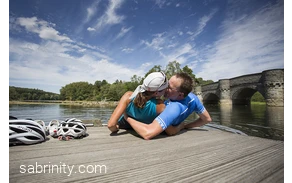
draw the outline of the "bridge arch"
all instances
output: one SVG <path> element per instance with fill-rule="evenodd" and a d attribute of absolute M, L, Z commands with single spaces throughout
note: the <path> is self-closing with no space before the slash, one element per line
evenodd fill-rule
<path fill-rule="evenodd" d="M 254 93 L 258 91 L 265 98 L 267 106 L 284 106 L 284 69 L 275 69 L 271 70 L 266 70 L 260 73 L 245 75 L 229 79 L 223 79 L 213 83 L 207 85 L 199 86 L 195 88 L 195 93 L 200 99 L 204 103 L 212 103 L 216 102 L 222 104 L 228 104 L 243 105 L 250 104 L 250 100 Z"/>
<path fill-rule="evenodd" d="M 250 104 L 251 98 L 254 94 L 255 93 L 258 91 L 252 88 L 243 88 L 241 89 L 236 91 L 232 96 L 232 104 L 237 105 L 246 105 Z"/>
<path fill-rule="evenodd" d="M 218 104 L 220 100 L 220 98 L 218 97 L 219 96 L 213 93 L 209 93 L 205 95 L 204 95 L 203 99 L 203 103 L 206 104 Z"/>

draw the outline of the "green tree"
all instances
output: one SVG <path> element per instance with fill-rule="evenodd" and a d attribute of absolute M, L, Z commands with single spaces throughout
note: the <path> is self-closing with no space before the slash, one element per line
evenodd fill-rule
<path fill-rule="evenodd" d="M 122 95 L 127 91 L 134 91 L 137 86 L 142 83 L 143 79 L 149 74 L 153 72 L 158 72 L 163 71 L 161 65 L 155 65 L 145 74 L 144 78 L 136 75 L 131 76 L 131 81 L 126 82 L 117 79 L 113 84 L 109 84 L 106 80 L 99 81 L 98 79 L 93 85 L 87 82 L 75 82 L 68 84 L 64 86 L 60 89 L 60 94 L 50 93 L 52 92 L 47 92 L 37 89 L 22 88 L 18 87 L 9 86 L 9 100 L 72 100 L 70 101 L 79 100 L 119 100 Z M 200 85 L 208 84 L 214 82 L 211 80 L 206 81 L 201 78 L 196 78 L 192 70 L 186 65 L 181 70 L 180 65 L 177 61 L 172 61 L 174 62 L 169 62 L 164 71 L 168 79 L 176 73 L 181 72 L 185 72 L 189 74 L 193 79 L 195 81 Z"/>
<path fill-rule="evenodd" d="M 10 87 L 9 85 L 9 98 L 10 102 L 12 100 L 18 100 L 19 99 L 19 95 L 18 92 L 17 92 L 15 87 Z"/>
<path fill-rule="evenodd" d="M 141 79 L 143 78 L 139 76 L 139 78 L 137 75 L 133 75 L 131 78 L 131 82 L 124 82 L 124 88 L 128 91 L 134 91 L 138 85 L 142 84 L 143 79 Z"/>
<path fill-rule="evenodd" d="M 194 74 L 193 73 L 192 69 L 191 69 L 186 65 L 187 66 L 183 67 L 182 72 L 184 72 L 188 74 L 193 80 L 194 83 L 196 83 L 196 78 Z"/>
<path fill-rule="evenodd" d="M 196 78 L 196 82 L 195 80 L 197 86 L 200 86 L 212 83 L 214 82 L 211 80 L 204 80 L 200 77 L 201 78 Z"/>
<path fill-rule="evenodd" d="M 120 99 L 122 96 L 127 90 L 124 84 L 122 83 L 113 83 L 115 84 L 111 84 L 109 88 L 109 92 L 107 94 L 107 100 L 116 101 L 120 100 Z"/>
<path fill-rule="evenodd" d="M 251 96 L 251 101 L 256 102 L 265 102 L 265 99 L 262 95 L 262 94 L 257 91 L 257 93 L 256 91 L 252 97 Z"/>
<path fill-rule="evenodd" d="M 78 100 L 88 100 L 93 98 L 92 94 L 93 94 L 94 87 L 93 85 L 88 83 L 89 82 L 75 82 L 71 83 L 62 88 L 60 92 L 61 96 L 65 98 L 65 100 L 69 100 L 73 101 Z"/>
<path fill-rule="evenodd" d="M 150 73 L 154 72 L 158 72 L 162 71 L 161 67 L 163 66 L 157 65 L 156 65 L 148 71 L 145 75 L 144 78 L 140 79 L 142 80 L 147 77 Z"/>
<path fill-rule="evenodd" d="M 170 63 L 166 66 L 165 73 L 168 79 L 172 76 L 176 74 L 177 73 L 181 72 L 182 71 L 180 67 L 180 63 L 176 62 L 178 61 L 174 61 L 172 62 L 168 62 Z"/>
<path fill-rule="evenodd" d="M 107 83 L 107 84 L 101 86 L 101 89 L 99 93 L 96 97 L 96 99 L 100 101 L 103 100 L 108 100 L 110 97 L 109 92 L 111 84 Z"/>

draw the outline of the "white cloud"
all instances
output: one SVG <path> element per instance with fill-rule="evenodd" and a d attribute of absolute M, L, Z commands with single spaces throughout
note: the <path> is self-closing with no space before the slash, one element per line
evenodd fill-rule
<path fill-rule="evenodd" d="M 123 47 L 122 52 L 129 53 L 133 52 L 134 49 L 128 48 L 124 48 Z"/>
<path fill-rule="evenodd" d="M 222 26 L 223 32 L 215 43 L 212 49 L 208 49 L 204 54 L 206 62 L 202 67 L 202 71 L 196 74 L 200 77 L 207 79 L 211 79 L 215 81 L 219 79 L 230 78 L 249 73 L 254 73 L 261 72 L 264 70 L 284 67 L 284 34 L 283 3 L 272 6 L 266 6 L 253 14 L 240 17 L 236 19 L 234 18 L 226 20 Z"/>
<path fill-rule="evenodd" d="M 97 7 L 98 7 L 100 1 L 98 0 L 99 1 L 94 1 L 86 10 L 86 17 L 84 21 L 82 22 L 86 23 L 88 22 L 93 18 L 97 11 Z"/>
<path fill-rule="evenodd" d="M 174 50 L 173 50 L 168 54 L 164 55 L 165 62 L 167 63 L 175 60 L 181 64 L 184 64 L 188 59 L 194 52 L 193 48 L 192 47 L 189 43 L 185 43 L 187 44 L 182 45 L 178 48 Z"/>
<path fill-rule="evenodd" d="M 90 31 L 95 31 L 97 30 L 91 27 L 88 27 L 87 30 Z"/>
<path fill-rule="evenodd" d="M 22 86 L 27 84 L 37 86 L 42 86 L 45 82 L 47 86 L 53 88 L 58 88 L 53 91 L 49 88 L 43 89 L 46 91 L 50 91 L 58 93 L 61 87 L 73 82 L 84 81 L 93 83 L 97 80 L 102 80 L 104 79 L 111 83 L 117 79 L 129 81 L 133 73 L 144 73 L 136 69 L 132 70 L 119 64 L 112 63 L 105 58 L 101 58 L 100 56 L 107 57 L 96 51 L 92 50 L 83 49 L 77 45 L 68 44 L 64 43 L 49 41 L 38 44 L 20 41 L 10 38 L 10 42 L 9 49 L 10 57 L 9 72 L 10 76 L 9 80 L 11 85 Z"/>
<path fill-rule="evenodd" d="M 214 15 L 218 10 L 219 9 L 213 9 L 209 15 L 205 16 L 204 16 L 201 18 L 200 18 L 198 27 L 195 32 L 188 32 L 186 33 L 191 35 L 190 39 L 193 40 L 200 34 L 202 33 L 207 24 L 212 18 Z"/>
<path fill-rule="evenodd" d="M 122 37 L 134 27 L 132 26 L 128 28 L 122 27 L 120 32 L 117 36 L 116 38 L 121 38 Z"/>
<path fill-rule="evenodd" d="M 155 0 L 155 4 L 160 8 L 161 8 L 165 5 L 167 1 L 165 0 Z"/>
<path fill-rule="evenodd" d="M 55 25 L 42 20 L 39 20 L 35 17 L 29 18 L 19 17 L 21 18 L 17 18 L 16 23 L 17 24 L 24 27 L 29 32 L 37 33 L 38 34 L 40 38 L 48 40 L 61 41 L 66 41 L 71 42 L 70 38 L 66 37 L 68 36 L 60 35 L 60 33 L 50 26 L 55 26 Z"/>
<path fill-rule="evenodd" d="M 227 19 L 219 27 L 215 42 L 207 42 L 212 40 L 213 36 L 206 41 L 196 42 L 203 32 L 208 29 L 208 25 L 213 23 L 213 17 L 219 13 L 215 8 L 200 18 L 195 29 L 191 29 L 191 24 L 186 20 L 188 26 L 179 22 L 172 26 L 163 26 L 163 29 L 151 29 L 150 33 L 162 32 L 151 37 L 147 34 L 139 34 L 138 25 L 133 32 L 133 22 L 124 22 L 126 17 L 119 13 L 124 3 L 122 0 L 111 0 L 106 8 L 96 5 L 102 1 L 97 1 L 87 8 L 83 9 L 83 18 L 75 29 L 69 30 L 71 36 L 73 31 L 76 37 L 70 37 L 59 32 L 54 24 L 34 17 L 28 18 L 22 17 L 18 18 L 10 17 L 10 29 L 12 33 L 9 41 L 10 79 L 11 83 L 49 84 L 49 86 L 63 86 L 72 82 L 81 81 L 92 82 L 105 79 L 110 82 L 120 79 L 129 81 L 132 74 L 143 76 L 153 65 L 159 65 L 163 67 L 171 61 L 177 60 L 182 65 L 186 64 L 195 71 L 196 76 L 215 81 L 223 77 L 229 78 L 248 73 L 260 72 L 265 69 L 283 66 L 283 44 L 284 40 L 283 27 L 283 7 L 268 5 L 253 14 L 244 13 L 244 16 L 236 17 L 240 12 L 231 12 L 226 14 Z M 166 0 L 155 1 L 160 8 L 170 5 Z M 196 13 L 189 12 L 189 20 L 195 19 Z M 29 38 L 29 41 L 20 41 L 24 33 L 28 33 L 23 38 Z M 13 39 L 14 33 L 21 33 L 17 38 Z M 37 35 L 41 40 L 32 41 Z M 104 29 L 100 34 L 92 33 Z M 67 31 L 68 26 L 59 30 Z M 210 44 L 200 48 L 201 44 Z M 177 4 L 172 2 L 172 9 Z M 99 21 L 94 24 L 89 26 L 93 21 Z M 135 70 L 129 68 L 135 66 Z M 86 33 L 82 32 L 87 28 Z M 180 3 L 180 7 L 185 6 Z M 114 29 L 105 29 L 110 27 Z M 80 41 L 88 42 L 86 44 Z"/>
<path fill-rule="evenodd" d="M 158 51 L 163 49 L 165 42 L 166 41 L 164 35 L 166 34 L 164 31 L 163 33 L 155 34 L 154 37 L 151 42 L 150 42 L 143 40 L 142 39 L 142 44 L 144 44 L 153 49 L 158 50 Z"/>
<path fill-rule="evenodd" d="M 109 5 L 107 9 L 103 15 L 98 19 L 98 23 L 93 27 L 97 30 L 100 30 L 105 27 L 107 26 L 111 26 L 112 25 L 121 23 L 125 18 L 125 16 L 120 15 L 122 16 L 117 15 L 116 10 L 120 8 L 124 1 L 122 0 L 110 0 Z"/>

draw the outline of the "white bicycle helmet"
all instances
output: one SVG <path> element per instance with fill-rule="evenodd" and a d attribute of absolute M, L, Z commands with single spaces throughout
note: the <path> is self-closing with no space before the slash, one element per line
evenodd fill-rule
<path fill-rule="evenodd" d="M 44 121 L 42 120 L 33 120 L 35 121 L 42 126 L 45 132 L 46 136 L 50 134 L 49 133 L 46 126 Z"/>
<path fill-rule="evenodd" d="M 67 119 L 63 122 L 61 122 L 58 128 L 57 135 L 60 136 L 70 136 L 74 138 L 82 138 L 88 135 L 86 133 L 87 129 L 86 126 L 83 124 L 81 120 L 74 118 L 69 118 L 71 119 Z"/>
<path fill-rule="evenodd" d="M 49 126 L 48 124 L 47 128 L 49 135 L 53 137 L 54 138 L 58 137 L 57 133 L 59 125 L 59 121 L 57 120 L 52 120 L 51 122 L 50 120 Z"/>
<path fill-rule="evenodd" d="M 13 120 L 9 120 L 9 144 L 11 145 L 24 144 L 34 144 L 42 142 L 46 140 L 46 134 L 44 128 L 37 122 L 32 120 L 24 119 L 11 119 Z"/>

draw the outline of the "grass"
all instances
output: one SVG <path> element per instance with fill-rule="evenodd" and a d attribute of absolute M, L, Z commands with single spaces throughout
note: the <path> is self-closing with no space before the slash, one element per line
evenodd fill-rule
<path fill-rule="evenodd" d="M 266 105 L 266 102 L 259 102 L 251 101 L 251 105 Z"/>

